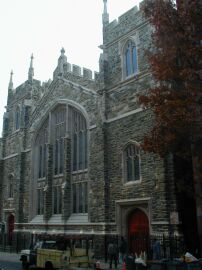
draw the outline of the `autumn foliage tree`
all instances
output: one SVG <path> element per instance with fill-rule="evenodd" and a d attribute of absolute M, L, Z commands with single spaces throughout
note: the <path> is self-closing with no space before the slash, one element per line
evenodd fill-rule
<path fill-rule="evenodd" d="M 151 72 L 155 81 L 156 86 L 148 90 L 146 94 L 139 97 L 140 102 L 144 107 L 149 108 L 153 111 L 155 119 L 154 126 L 150 133 L 145 136 L 142 146 L 147 151 L 158 153 L 161 157 L 170 152 L 178 153 L 182 155 L 186 155 L 187 150 L 192 143 L 201 119 L 202 89 L 202 76 L 201 72 L 202 62 L 202 8 L 199 0 L 178 0 L 177 4 L 171 0 L 146 0 L 143 9 L 145 16 L 153 27 L 152 42 L 152 47 L 145 53 L 147 54 Z"/>

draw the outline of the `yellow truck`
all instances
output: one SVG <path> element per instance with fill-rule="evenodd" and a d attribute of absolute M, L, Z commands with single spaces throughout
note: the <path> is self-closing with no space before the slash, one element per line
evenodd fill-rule
<path fill-rule="evenodd" d="M 94 259 L 93 252 L 90 250 L 86 251 L 86 249 L 80 248 L 76 248 L 73 250 L 65 250 L 65 251 L 50 249 L 37 249 L 37 261 L 36 266 L 41 268 L 45 268 L 46 270 L 59 269 L 61 268 L 64 269 L 85 268 L 93 268 L 94 264 Z"/>
<path fill-rule="evenodd" d="M 60 246 L 56 241 L 43 241 L 36 244 L 33 249 L 29 250 L 22 250 L 21 253 L 22 268 L 25 270 L 38 268 L 43 269 L 49 270 L 56 269 L 64 269 L 85 268 L 93 268 L 94 264 L 94 254 L 90 248 L 80 248 L 72 246 L 64 245 L 60 242 Z"/>

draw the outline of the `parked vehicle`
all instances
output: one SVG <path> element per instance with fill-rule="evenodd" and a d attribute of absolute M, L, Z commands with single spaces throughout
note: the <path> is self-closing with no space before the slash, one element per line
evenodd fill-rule
<path fill-rule="evenodd" d="M 20 260 L 22 263 L 22 268 L 25 270 L 27 270 L 30 265 L 36 265 L 37 259 L 37 250 L 38 248 L 43 249 L 55 249 L 56 247 L 56 241 L 48 240 L 44 241 L 37 241 L 33 247 L 29 249 L 21 250 L 20 255 Z"/>
<path fill-rule="evenodd" d="M 22 262 L 22 269 L 27 270 L 30 266 L 34 266 L 44 269 L 49 270 L 63 268 L 61 269 L 78 268 L 89 268 L 94 266 L 94 255 L 91 249 L 87 248 L 78 247 L 74 245 L 70 245 L 70 241 L 64 240 L 62 241 L 46 241 L 48 240 L 37 242 L 32 249 L 26 250 L 22 250 L 20 259 Z"/>

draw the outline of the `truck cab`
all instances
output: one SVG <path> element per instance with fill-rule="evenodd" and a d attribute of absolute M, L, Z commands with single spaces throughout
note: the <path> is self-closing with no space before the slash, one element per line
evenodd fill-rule
<path fill-rule="evenodd" d="M 21 250 L 20 255 L 20 260 L 22 263 L 22 268 L 25 270 L 27 270 L 28 269 L 30 265 L 36 265 L 37 261 L 37 249 L 56 249 L 56 241 L 52 240 L 45 240 L 41 241 L 37 241 L 30 249 Z"/>

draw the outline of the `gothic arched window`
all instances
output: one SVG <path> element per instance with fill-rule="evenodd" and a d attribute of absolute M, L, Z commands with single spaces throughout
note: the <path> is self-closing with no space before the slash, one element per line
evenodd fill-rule
<path fill-rule="evenodd" d="M 126 44 L 124 48 L 124 63 L 125 77 L 132 76 L 130 75 L 137 74 L 138 70 L 137 57 L 137 48 L 135 44 L 135 43 L 130 40 L 126 43 Z"/>
<path fill-rule="evenodd" d="M 51 111 L 38 132 L 35 143 L 34 159 L 34 179 L 36 179 L 36 192 L 37 200 L 33 200 L 37 202 L 37 206 L 35 212 L 39 215 L 43 214 L 45 207 L 52 207 L 52 214 L 62 214 L 63 200 L 68 199 L 64 197 L 65 191 L 65 187 L 71 185 L 71 196 L 69 196 L 70 204 L 72 207 L 72 213 L 87 213 L 88 209 L 88 198 L 87 194 L 88 190 L 87 165 L 87 124 L 86 119 L 82 113 L 72 105 L 64 104 L 60 104 Z M 48 206 L 43 203 L 46 201 L 44 196 L 49 196 L 47 189 L 50 188 L 52 191 L 51 205 Z M 71 181 L 66 186 L 66 178 L 64 174 L 65 168 L 66 170 L 68 165 L 68 173 L 71 173 Z M 50 177 L 47 179 L 48 174 Z"/>
<path fill-rule="evenodd" d="M 131 181 L 135 181 L 140 180 L 141 175 L 140 156 L 140 149 L 139 145 L 135 144 L 128 144 L 124 151 L 124 156 L 125 180 L 127 182 Z"/>
<path fill-rule="evenodd" d="M 14 181 L 13 174 L 10 174 L 8 178 L 8 198 L 13 198 L 14 196 Z"/>
<path fill-rule="evenodd" d="M 20 109 L 18 106 L 15 112 L 15 130 L 18 130 L 20 127 Z"/>

